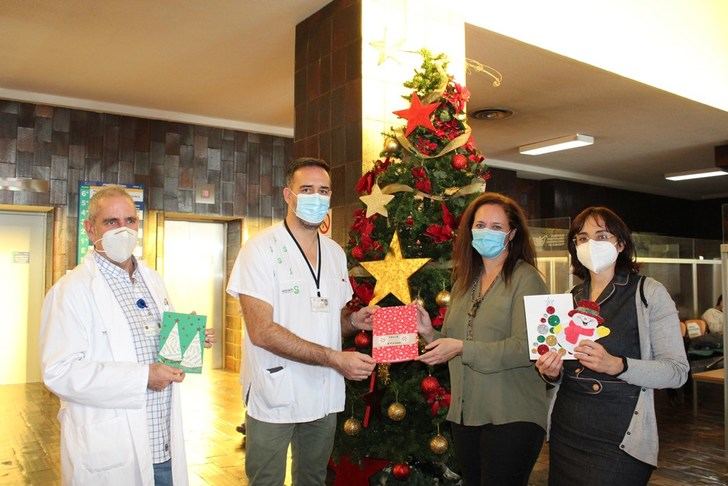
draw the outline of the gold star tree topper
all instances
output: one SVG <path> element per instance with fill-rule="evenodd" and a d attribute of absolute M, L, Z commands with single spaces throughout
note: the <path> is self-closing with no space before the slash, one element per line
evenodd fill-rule
<path fill-rule="evenodd" d="M 409 259 L 403 258 L 397 232 L 395 231 L 384 260 L 360 262 L 361 266 L 369 272 L 376 280 L 374 292 L 370 305 L 375 304 L 391 293 L 404 304 L 409 304 L 411 300 L 408 278 L 428 262 L 431 258 L 413 258 Z"/>
<path fill-rule="evenodd" d="M 394 197 L 393 195 L 389 195 L 382 192 L 378 184 L 374 184 L 370 194 L 365 196 L 361 196 L 360 199 L 367 207 L 366 214 L 367 219 L 373 215 L 373 214 L 378 213 L 385 217 L 388 217 L 386 206 Z"/>

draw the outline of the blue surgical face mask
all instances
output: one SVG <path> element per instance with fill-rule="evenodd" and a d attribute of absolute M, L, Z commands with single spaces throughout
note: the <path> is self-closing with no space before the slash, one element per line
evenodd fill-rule
<path fill-rule="evenodd" d="M 487 259 L 491 259 L 495 258 L 501 254 L 505 248 L 505 244 L 508 233 L 487 228 L 472 228 L 472 246 L 481 256 Z"/>
<path fill-rule="evenodd" d="M 324 219 L 329 209 L 330 201 L 330 197 L 319 194 L 296 194 L 297 201 L 295 213 L 299 218 L 308 223 L 313 224 L 320 224 Z"/>

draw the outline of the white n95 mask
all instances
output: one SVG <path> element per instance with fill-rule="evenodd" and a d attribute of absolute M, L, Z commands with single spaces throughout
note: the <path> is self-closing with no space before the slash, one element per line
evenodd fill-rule
<path fill-rule="evenodd" d="M 589 239 L 586 243 L 582 243 L 576 247 L 576 251 L 579 262 L 594 273 L 599 273 L 613 264 L 617 260 L 618 252 L 614 244 L 608 241 L 596 241 Z"/>
<path fill-rule="evenodd" d="M 128 260 L 132 255 L 137 243 L 137 231 L 126 227 L 122 227 L 105 232 L 101 239 L 103 250 L 96 250 L 105 254 L 111 260 L 118 263 L 122 263 Z"/>

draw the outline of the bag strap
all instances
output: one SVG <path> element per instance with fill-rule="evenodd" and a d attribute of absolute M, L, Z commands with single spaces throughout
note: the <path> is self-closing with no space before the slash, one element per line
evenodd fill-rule
<path fill-rule="evenodd" d="M 648 307 L 648 303 L 645 296 L 644 289 L 644 283 L 646 279 L 646 276 L 641 276 L 640 279 L 639 285 L 639 289 L 640 297 L 642 302 L 646 309 Z"/>

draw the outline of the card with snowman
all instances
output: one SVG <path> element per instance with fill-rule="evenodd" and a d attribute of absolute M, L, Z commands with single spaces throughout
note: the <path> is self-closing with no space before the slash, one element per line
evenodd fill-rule
<path fill-rule="evenodd" d="M 582 339 L 589 339 L 595 341 L 608 335 L 610 331 L 608 327 L 604 325 L 604 320 L 599 313 L 599 303 L 587 300 L 580 300 L 574 308 L 572 295 L 568 293 L 530 296 L 524 296 L 524 300 L 530 359 L 535 361 L 541 355 L 549 351 L 558 352 L 564 360 L 575 360 L 574 349 Z"/>

